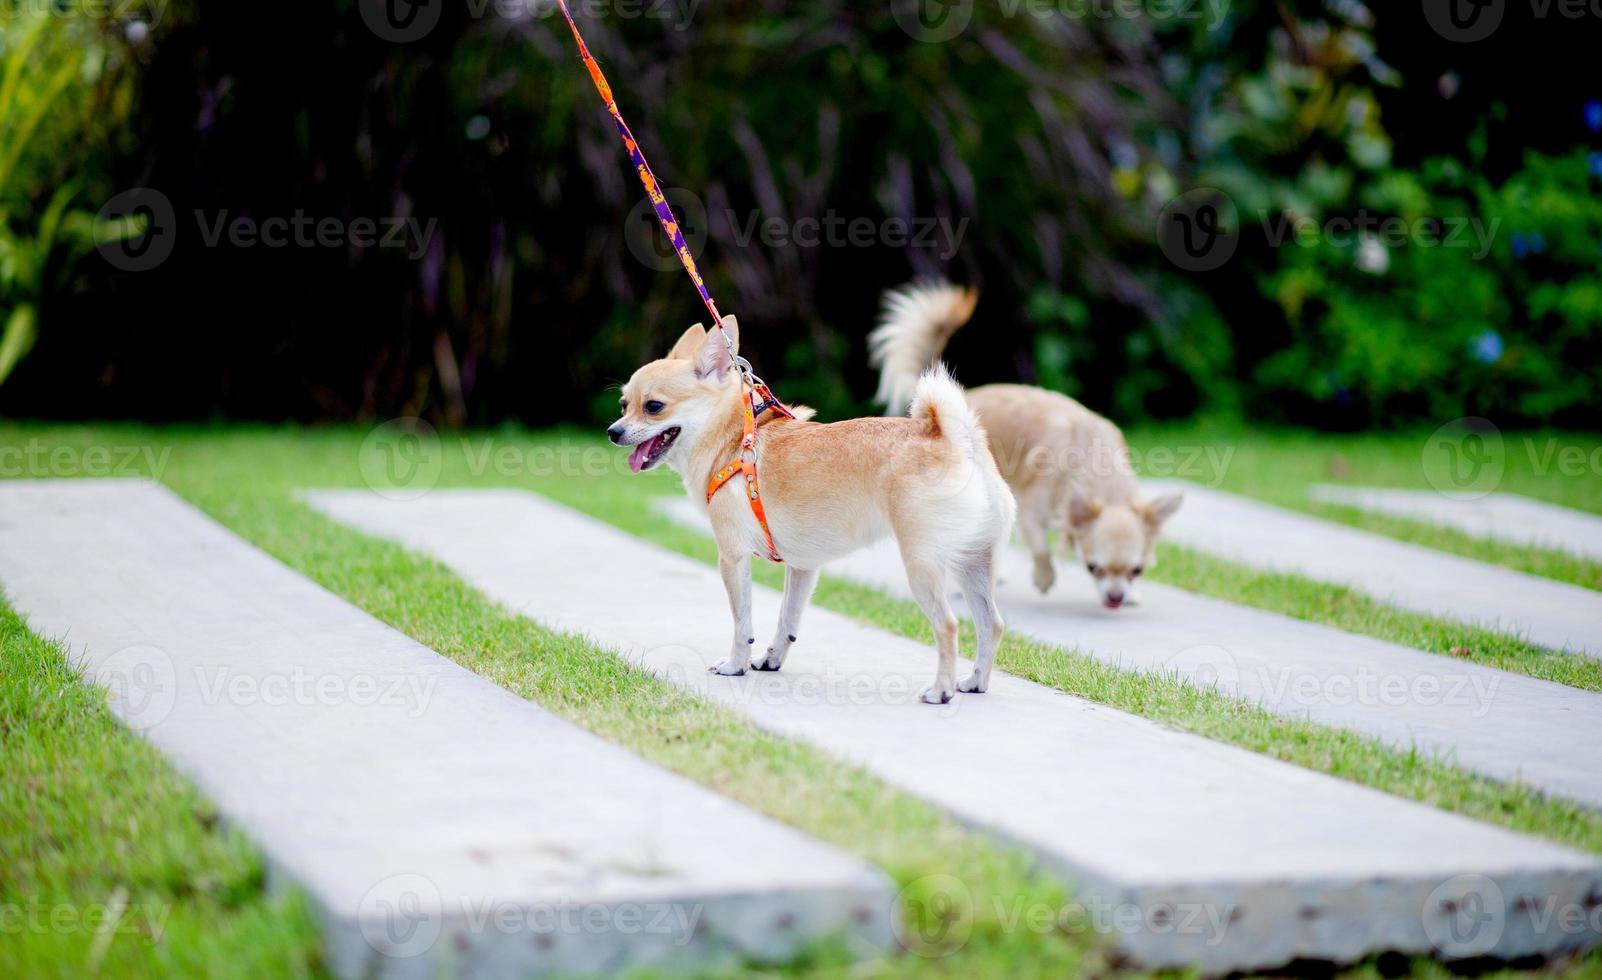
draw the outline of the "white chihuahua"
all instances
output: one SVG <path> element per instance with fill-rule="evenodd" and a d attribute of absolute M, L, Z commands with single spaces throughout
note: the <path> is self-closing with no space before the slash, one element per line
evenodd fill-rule
<path fill-rule="evenodd" d="M 1155 546 L 1161 527 L 1182 504 L 1182 494 L 1172 493 L 1142 502 L 1123 436 L 1116 425 L 1065 395 L 1035 387 L 1003 384 L 970 389 L 966 399 L 987 428 L 998 467 L 1018 498 L 1020 532 L 1034 559 L 1034 584 L 1044 594 L 1056 582 L 1047 539 L 1051 528 L 1059 529 L 1093 578 L 1103 605 L 1112 610 L 1137 601 L 1135 581 L 1155 564 Z M 946 283 L 925 283 L 886 294 L 881 322 L 870 338 L 873 363 L 881 368 L 878 397 L 895 413 L 905 405 L 923 368 L 938 358 L 954 333 L 972 316 L 978 293 Z"/>
<path fill-rule="evenodd" d="M 734 358 L 739 329 L 733 317 L 724 318 L 725 337 L 698 324 L 687 330 L 667 356 L 638 368 L 621 393 L 622 418 L 607 431 L 613 443 L 634 447 L 628 464 L 637 473 L 665 464 L 680 475 L 691 498 L 707 506 L 735 624 L 732 652 L 712 670 L 726 676 L 780 668 L 797 636 L 800 618 L 823 565 L 893 534 L 901 552 L 913 595 L 933 628 L 938 655 L 936 679 L 920 696 L 926 703 L 943 704 L 957 691 L 985 692 L 1004 625 L 993 601 L 995 552 L 1008 538 L 1017 506 L 988 449 L 986 436 L 959 387 L 942 367 L 921 371 L 909 383 L 910 417 L 858 419 L 829 424 L 810 422 L 811 410 L 797 408 L 793 419 L 768 409 L 757 418 L 756 455 L 761 500 L 774 545 L 787 566 L 782 612 L 773 642 L 753 664 L 750 555 L 768 553 L 768 541 L 742 480 L 708 494 L 713 479 L 739 458 L 747 394 Z M 959 685 L 954 679 L 958 624 L 946 598 L 948 569 L 966 596 L 979 637 L 975 668 Z"/>

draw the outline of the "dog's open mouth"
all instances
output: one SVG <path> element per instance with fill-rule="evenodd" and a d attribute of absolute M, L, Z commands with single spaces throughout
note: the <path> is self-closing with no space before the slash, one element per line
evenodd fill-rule
<path fill-rule="evenodd" d="M 680 427 L 671 427 L 636 446 L 627 459 L 632 472 L 638 473 L 650 469 L 656 465 L 672 446 L 680 433 Z"/>

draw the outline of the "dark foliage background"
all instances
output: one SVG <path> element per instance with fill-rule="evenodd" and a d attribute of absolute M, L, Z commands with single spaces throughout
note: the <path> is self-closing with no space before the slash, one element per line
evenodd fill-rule
<path fill-rule="evenodd" d="M 1490 41 L 1455 45 L 1429 29 L 1419 5 L 1235 0 L 1224 22 L 1030 15 L 980 0 L 969 28 L 943 44 L 913 39 L 888 3 L 735 1 L 684 8 L 613 4 L 582 21 L 663 184 L 693 195 L 687 224 L 703 223 L 702 264 L 722 308 L 740 315 L 748 355 L 785 397 L 818 405 L 825 418 L 872 410 L 864 344 L 880 291 L 915 276 L 946 274 L 984 290 L 978 317 L 948 354 L 964 381 L 1027 380 L 1062 388 L 1124 421 L 1215 413 L 1344 428 L 1487 414 L 1501 420 L 1592 427 L 1602 406 L 1602 140 L 1587 119 L 1602 91 L 1592 66 L 1602 23 L 1536 17 L 1520 3 Z M 702 312 L 683 272 L 641 262 L 640 190 L 558 14 L 531 0 L 526 5 L 445 3 L 438 27 L 407 45 L 381 40 L 353 1 L 276 10 L 227 2 L 176 4 L 147 31 L 97 23 L 66 43 L 105 50 L 117 83 L 74 92 L 83 126 L 28 145 L 45 164 L 6 187 L 11 227 L 28 229 L 67 170 L 82 186 L 77 203 L 90 213 L 118 189 L 150 186 L 171 199 L 179 222 L 176 251 L 156 269 L 130 274 L 83 253 L 44 286 L 37 342 L 0 388 L 5 415 L 71 417 L 367 419 L 415 414 L 452 425 L 603 419 L 615 398 L 605 392 Z M 1500 221 L 1490 252 L 1394 248 L 1383 271 L 1363 267 L 1352 245 L 1273 246 L 1264 226 L 1273 218 L 1361 215 Z M 426 249 L 207 246 L 199 222 L 295 215 L 438 220 Z M 1242 214 L 1240 252 L 1217 272 L 1186 272 L 1164 257 L 1154 233 L 1165 202 L 1196 185 L 1222 188 Z M 964 223 L 958 243 L 800 246 L 747 237 L 753 221 L 829 218 Z"/>

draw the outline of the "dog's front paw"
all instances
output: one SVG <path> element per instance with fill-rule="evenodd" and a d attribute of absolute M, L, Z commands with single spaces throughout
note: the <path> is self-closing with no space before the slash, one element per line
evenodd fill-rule
<path fill-rule="evenodd" d="M 985 693 L 988 688 L 988 677 L 982 677 L 977 670 L 960 681 L 957 686 L 957 690 L 966 693 Z"/>
<path fill-rule="evenodd" d="M 936 683 L 924 689 L 919 699 L 924 703 L 935 705 L 942 705 L 950 702 L 953 698 L 955 693 L 952 687 Z"/>
<path fill-rule="evenodd" d="M 773 647 L 769 647 L 765 655 L 759 658 L 751 665 L 754 670 L 768 672 L 780 670 L 785 658 L 784 654 Z"/>
<path fill-rule="evenodd" d="M 1055 571 L 1049 560 L 1042 561 L 1036 560 L 1033 576 L 1033 582 L 1038 591 L 1043 595 L 1049 592 L 1055 581 Z"/>
<path fill-rule="evenodd" d="M 745 659 L 728 658 L 721 661 L 709 669 L 709 671 L 722 676 L 744 676 L 748 663 Z"/>

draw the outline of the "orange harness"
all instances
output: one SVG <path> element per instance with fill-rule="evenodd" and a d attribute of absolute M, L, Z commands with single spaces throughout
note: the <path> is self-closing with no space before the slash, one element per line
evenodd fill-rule
<path fill-rule="evenodd" d="M 707 490 L 707 500 L 709 504 L 717 492 L 732 479 L 737 472 L 743 472 L 750 506 L 763 534 L 769 561 L 783 563 L 775 545 L 760 497 L 756 464 L 757 416 L 771 408 L 790 418 L 794 417 L 773 395 L 770 389 L 759 380 L 749 381 L 745 398 L 743 431 L 739 450 L 735 458 L 711 478 Z M 760 394 L 762 402 L 756 401 Z"/>

